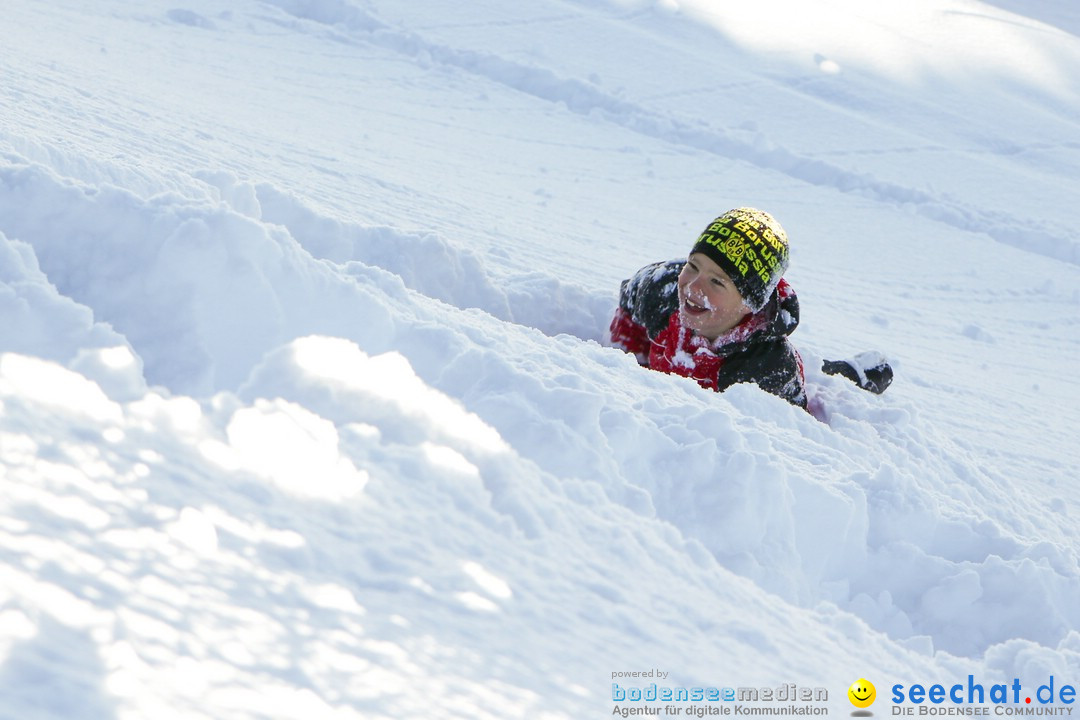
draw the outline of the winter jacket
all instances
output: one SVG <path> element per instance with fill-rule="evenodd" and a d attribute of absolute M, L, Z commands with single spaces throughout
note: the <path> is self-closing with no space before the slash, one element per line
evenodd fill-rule
<path fill-rule="evenodd" d="M 693 378 L 704 387 L 722 391 L 736 383 L 749 382 L 798 406 L 806 408 L 805 378 L 800 356 L 787 339 L 799 323 L 799 306 L 797 297 L 786 281 L 782 280 L 762 310 L 752 314 L 723 336 L 712 342 L 682 326 L 678 306 L 677 278 L 685 263 L 684 259 L 652 264 L 643 268 L 621 284 L 619 303 L 610 327 L 611 344 L 637 356 L 639 363 L 654 370 Z"/>

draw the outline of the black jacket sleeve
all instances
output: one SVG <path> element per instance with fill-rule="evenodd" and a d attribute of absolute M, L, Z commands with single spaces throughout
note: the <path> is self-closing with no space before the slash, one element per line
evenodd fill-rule
<path fill-rule="evenodd" d="M 629 279 L 623 281 L 620 287 L 619 305 L 638 324 L 645 327 L 650 339 L 654 339 L 667 325 L 673 312 L 678 309 L 677 279 L 685 263 L 684 259 L 654 263 L 644 267 L 638 271 Z"/>
<path fill-rule="evenodd" d="M 755 344 L 745 350 L 734 353 L 725 360 L 718 377 L 718 391 L 722 391 L 738 383 L 754 383 L 767 392 L 778 396 L 799 407 L 806 408 L 807 401 L 798 354 L 785 338 L 778 338 L 769 342 Z"/>

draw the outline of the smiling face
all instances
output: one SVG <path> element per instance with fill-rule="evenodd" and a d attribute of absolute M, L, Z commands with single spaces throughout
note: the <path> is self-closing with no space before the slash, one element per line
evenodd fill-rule
<path fill-rule="evenodd" d="M 750 312 L 730 278 L 718 264 L 704 254 L 692 253 L 678 278 L 679 310 L 683 325 L 709 340 L 714 340 L 739 324 Z"/>
<path fill-rule="evenodd" d="M 873 684 L 865 679 L 860 679 L 849 687 L 848 694 L 849 699 L 854 706 L 860 708 L 865 708 L 871 705 L 876 698 L 876 690 Z"/>

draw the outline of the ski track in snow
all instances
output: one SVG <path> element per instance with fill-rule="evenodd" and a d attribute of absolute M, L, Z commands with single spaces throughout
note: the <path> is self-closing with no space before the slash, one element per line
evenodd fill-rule
<path fill-rule="evenodd" d="M 347 33 L 348 41 L 373 44 L 425 63 L 437 63 L 470 73 L 587 116 L 597 114 L 614 124 L 650 138 L 731 159 L 737 159 L 815 185 L 868 197 L 880 202 L 911 208 L 921 215 L 960 230 L 983 233 L 1001 243 L 1074 264 L 1080 264 L 1080 244 L 1065 230 L 1048 227 L 1038 219 L 991 212 L 922 190 L 876 179 L 868 173 L 858 173 L 759 139 L 752 142 L 738 138 L 718 127 L 691 125 L 606 93 L 585 80 L 560 77 L 547 68 L 523 65 L 501 56 L 457 49 L 426 41 L 416 33 L 392 28 L 363 10 L 342 3 L 320 3 L 313 7 L 285 0 L 274 3 L 297 17 Z M 543 22 L 543 18 L 521 22 Z"/>
<path fill-rule="evenodd" d="M 615 288 L 580 288 L 546 267 L 527 274 L 509 272 L 437 232 L 346 221 L 290 190 L 222 170 L 191 169 L 186 179 L 22 137 L 15 124 L 1 128 L 9 146 L 0 157 L 0 304 L 7 327 L 0 346 L 3 479 L 0 686 L 21 717 L 110 716 L 118 697 L 144 716 L 196 716 L 212 707 L 238 717 L 425 717 L 443 699 L 440 717 L 578 717 L 604 707 L 608 663 L 667 663 L 688 683 L 713 681 L 719 667 L 770 683 L 786 672 L 836 685 L 851 672 L 829 662 L 858 646 L 875 671 L 965 675 L 975 667 L 993 677 L 1077 676 L 1080 666 L 1080 582 L 1072 487 L 1026 484 L 989 464 L 971 437 L 944 434 L 911 399 L 872 398 L 814 370 L 821 357 L 805 349 L 818 418 L 743 386 L 716 398 L 677 378 L 654 375 L 600 345 Z M 1037 257 L 1080 265 L 1076 241 L 1053 224 L 974 206 L 700 123 L 686 122 L 540 66 L 433 42 L 347 2 L 272 0 L 274 25 L 337 43 L 372 44 L 423 68 L 448 67 L 672 146 L 747 163 L 871 205 L 900 206 L 951 228 L 984 235 Z M 233 19 L 173 7 L 163 17 L 190 32 L 213 33 Z M 1007 342 L 975 322 L 959 323 L 955 335 L 983 346 Z M 1073 456 L 1064 451 L 1046 469 L 1071 478 Z M 611 653 L 574 652 L 575 633 Z"/>

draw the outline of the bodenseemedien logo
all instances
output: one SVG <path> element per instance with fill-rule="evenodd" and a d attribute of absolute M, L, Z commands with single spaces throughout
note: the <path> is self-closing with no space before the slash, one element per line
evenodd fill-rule
<path fill-rule="evenodd" d="M 670 673 L 650 670 L 643 672 L 612 671 L 611 695 L 613 709 L 611 714 L 625 718 L 638 715 L 646 716 L 697 718 L 728 716 L 825 716 L 829 714 L 827 688 L 802 686 L 795 683 L 786 683 L 776 686 L 745 686 L 723 685 L 701 686 L 662 685 L 652 682 L 644 686 L 623 684 L 614 680 L 626 677 L 667 679 Z"/>

